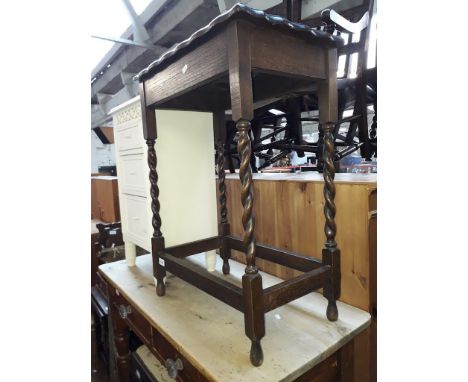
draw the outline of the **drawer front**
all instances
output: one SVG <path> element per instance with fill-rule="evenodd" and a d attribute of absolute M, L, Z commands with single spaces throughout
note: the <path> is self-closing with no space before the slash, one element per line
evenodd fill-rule
<path fill-rule="evenodd" d="M 158 382 L 158 380 L 154 378 L 144 364 L 140 359 L 136 353 L 131 353 L 131 361 L 130 382 Z"/>
<path fill-rule="evenodd" d="M 119 176 L 119 185 L 123 193 L 142 196 L 146 196 L 146 177 L 147 175 L 144 170 L 145 168 L 145 162 L 144 153 L 128 155 L 121 155 L 121 166 Z"/>
<path fill-rule="evenodd" d="M 152 341 L 151 330 L 151 326 L 141 314 L 132 307 L 132 312 L 128 315 L 126 319 L 129 325 L 132 329 L 138 336 L 147 346 L 151 346 Z"/>
<path fill-rule="evenodd" d="M 127 324 L 137 335 L 146 345 L 151 346 L 152 337 L 151 336 L 151 326 L 146 320 L 122 295 L 118 290 L 112 287 L 109 287 L 110 301 L 110 305 L 119 312 L 120 317 L 125 320 Z M 123 308 L 127 311 L 124 313 L 119 311 Z"/>
<path fill-rule="evenodd" d="M 126 217 L 126 222 L 127 232 L 124 233 L 130 240 L 136 244 L 144 248 L 148 247 L 146 243 L 150 241 L 150 232 L 148 232 L 148 227 L 149 223 L 148 220 L 147 199 L 143 197 L 128 195 L 122 195 L 125 199 Z"/>
<path fill-rule="evenodd" d="M 99 272 L 97 272 L 96 275 L 96 282 L 97 280 L 96 286 L 102 294 L 104 297 L 108 299 L 109 296 L 108 291 L 108 286 L 107 284 Z"/>
<path fill-rule="evenodd" d="M 159 354 L 161 362 L 164 366 L 166 360 L 170 358 L 174 361 L 180 359 L 183 365 L 183 369 L 179 371 L 177 379 L 178 381 L 197 382 L 205 382 L 208 380 L 174 348 L 156 329 L 152 327 L 152 345 L 154 350 Z"/>
<path fill-rule="evenodd" d="M 140 121 L 138 120 L 130 120 L 120 125 L 116 126 L 116 131 L 118 143 L 118 152 L 124 152 L 128 150 L 135 150 L 133 149 L 143 150 L 144 146 L 143 133 Z"/>

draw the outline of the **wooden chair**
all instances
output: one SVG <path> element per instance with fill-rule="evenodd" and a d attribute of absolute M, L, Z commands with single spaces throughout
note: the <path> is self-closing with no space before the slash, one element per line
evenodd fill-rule
<path fill-rule="evenodd" d="M 335 241 L 336 229 L 334 218 L 336 213 L 333 157 L 334 151 L 333 131 L 337 116 L 337 95 L 336 80 L 337 48 L 343 42 L 341 38 L 248 7 L 238 3 L 187 39 L 173 47 L 139 74 L 143 129 L 148 148 L 153 219 L 152 256 L 157 295 L 165 295 L 164 276 L 170 272 L 243 313 L 245 322 L 245 333 L 251 341 L 250 358 L 252 365 L 259 366 L 263 360 L 261 341 L 265 334 L 265 313 L 322 287 L 328 302 L 326 314 L 329 320 L 334 321 L 339 317 L 336 302 L 340 295 L 340 252 Z M 324 133 L 324 207 L 326 240 L 322 253 L 322 261 L 258 243 L 255 239 L 255 219 L 253 213 L 253 183 L 250 163 L 251 155 L 250 122 L 254 116 L 254 102 L 264 102 L 305 87 L 311 83 L 317 83 L 320 117 Z M 155 112 L 157 108 L 212 112 L 218 156 L 220 213 L 219 214 L 219 235 L 194 242 L 166 248 L 162 231 L 155 143 L 157 132 Z M 230 235 L 226 198 L 224 148 L 226 129 L 225 112 L 231 108 L 238 135 L 237 147 L 240 158 L 240 174 L 244 233 L 243 239 Z M 223 273 L 228 274 L 231 248 L 245 252 L 247 264 L 241 288 L 196 266 L 185 258 L 190 255 L 218 248 L 223 262 Z M 304 272 L 301 276 L 264 289 L 261 276 L 255 264 L 256 256 Z"/>

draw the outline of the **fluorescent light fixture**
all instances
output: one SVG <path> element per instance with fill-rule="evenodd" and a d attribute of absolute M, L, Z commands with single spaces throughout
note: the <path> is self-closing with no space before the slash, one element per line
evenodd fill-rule
<path fill-rule="evenodd" d="M 279 110 L 275 109 L 270 109 L 269 112 L 275 115 L 284 115 L 285 113 Z"/>

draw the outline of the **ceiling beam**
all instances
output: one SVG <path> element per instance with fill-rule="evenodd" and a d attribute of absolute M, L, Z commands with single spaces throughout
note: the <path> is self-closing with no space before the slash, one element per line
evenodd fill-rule
<path fill-rule="evenodd" d="M 153 0 L 142 13 L 140 16 L 141 21 L 145 26 L 154 16 L 154 15 L 161 11 L 163 6 L 172 0 Z M 91 73 L 91 78 L 93 78 L 101 72 L 103 68 L 105 68 L 109 62 L 113 60 L 118 53 L 122 50 L 122 46 L 118 44 L 115 44 L 98 63 Z M 133 33 L 133 29 L 130 25 L 120 37 L 124 39 L 131 39 Z"/>
<path fill-rule="evenodd" d="M 147 49 L 135 46 L 124 46 L 119 54 L 115 56 L 109 68 L 101 68 L 103 74 L 92 83 L 92 96 L 100 92 L 108 92 L 117 91 L 121 88 L 109 89 L 110 84 L 120 85 L 119 75 L 123 71 L 127 71 L 141 58 L 146 57 L 145 61 L 149 61 L 145 65 L 156 59 L 168 49 L 164 47 L 155 45 L 154 51 L 148 51 Z M 165 10 L 164 16 L 151 28 L 148 31 L 152 43 L 156 43 L 171 31 L 187 17 L 188 17 L 199 7 L 204 4 L 204 0 L 192 0 L 189 2 L 181 0 L 174 3 L 173 6 Z M 104 63 L 106 67 L 108 63 Z"/>
<path fill-rule="evenodd" d="M 99 126 L 109 121 L 108 111 L 138 94 L 138 84 L 132 81 L 133 76 L 151 62 L 157 59 L 170 46 L 184 38 L 188 37 L 193 32 L 202 27 L 219 13 L 216 0 L 169 0 L 150 3 L 165 3 L 164 7 L 160 8 L 158 14 L 151 17 L 147 15 L 146 29 L 150 39 L 147 43 L 155 44 L 155 51 L 149 50 L 139 46 L 120 46 L 119 51 L 113 55 L 111 61 L 101 61 L 100 75 L 92 83 L 92 127 Z"/>

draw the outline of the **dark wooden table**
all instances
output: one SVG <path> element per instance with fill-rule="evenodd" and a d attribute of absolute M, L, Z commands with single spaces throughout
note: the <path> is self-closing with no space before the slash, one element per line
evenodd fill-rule
<path fill-rule="evenodd" d="M 333 161 L 334 150 L 333 135 L 337 114 L 337 88 L 336 84 L 337 48 L 343 42 L 341 38 L 248 7 L 239 3 L 187 39 L 173 47 L 139 74 L 144 138 L 148 146 L 148 163 L 150 172 L 153 224 L 152 252 L 157 295 L 164 296 L 166 292 L 164 279 L 167 270 L 244 314 L 246 335 L 250 340 L 250 360 L 253 366 L 261 366 L 264 357 L 261 342 L 265 334 L 265 317 L 266 313 L 305 295 L 322 288 L 328 301 L 326 313 L 330 322 L 338 319 L 337 299 L 340 295 L 340 252 L 336 243 L 334 166 Z M 274 98 L 287 97 L 313 84 L 317 84 L 320 122 L 324 133 L 324 208 L 326 241 L 317 259 L 255 243 L 255 220 L 252 207 L 254 198 L 251 165 L 250 122 L 254 115 L 254 104 Z M 160 210 L 156 152 L 154 148 L 157 137 L 156 113 L 157 108 L 212 112 L 218 160 L 220 210 L 218 236 L 169 248 L 165 246 Z M 242 219 L 244 230 L 242 238 L 230 235 L 224 177 L 224 146 L 226 130 L 225 112 L 230 108 L 238 133 L 238 152 L 241 161 L 239 175 L 242 186 L 241 198 L 243 209 Z M 241 287 L 234 286 L 221 277 L 216 277 L 193 266 L 185 257 L 218 248 L 223 262 L 223 274 L 228 275 L 231 249 L 244 251 L 247 263 Z M 262 278 L 255 263 L 256 256 L 304 272 L 300 276 L 269 288 L 263 288 Z"/>

